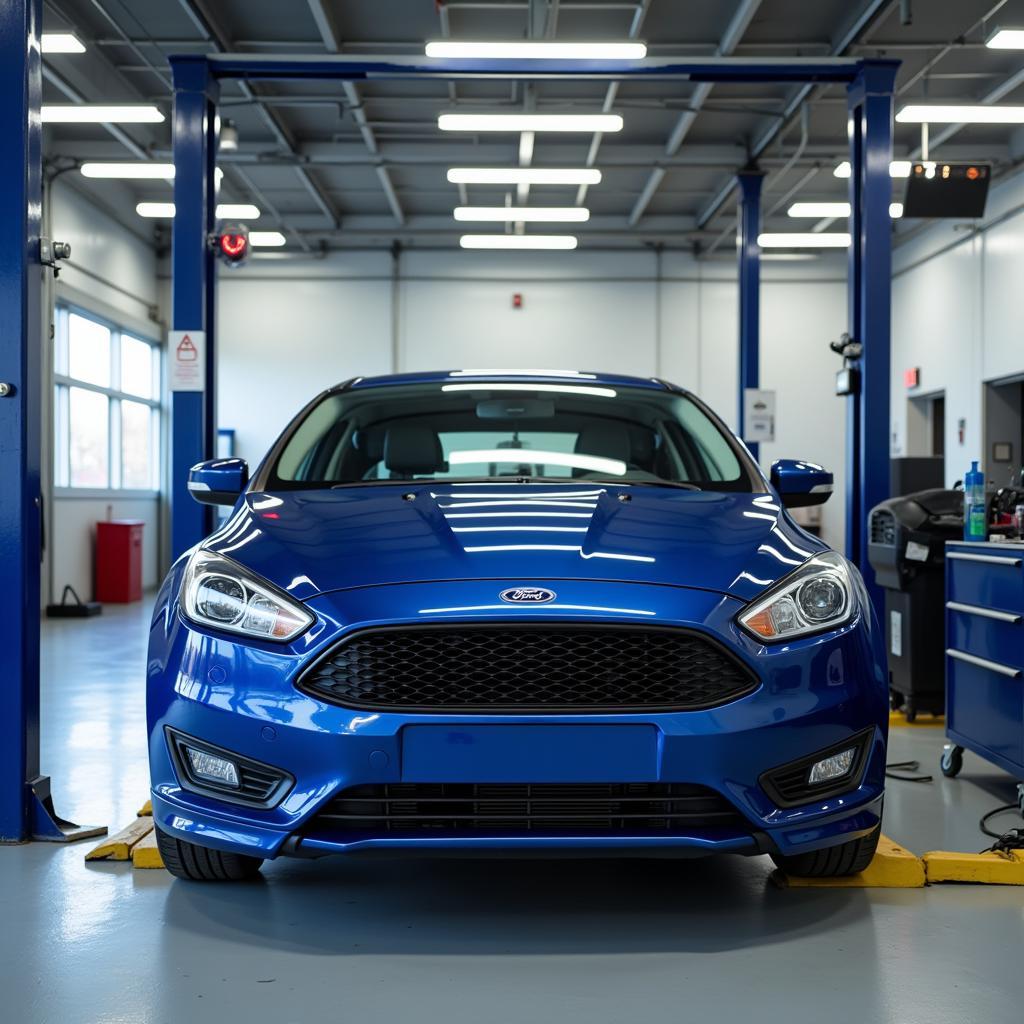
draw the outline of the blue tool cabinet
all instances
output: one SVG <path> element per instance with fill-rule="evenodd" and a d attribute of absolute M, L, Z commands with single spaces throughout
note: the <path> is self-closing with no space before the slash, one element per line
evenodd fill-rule
<path fill-rule="evenodd" d="M 1020 779 L 1024 779 L 1024 543 L 948 542 L 946 549 L 946 704 L 948 744 L 942 758 L 942 773 L 951 777 L 959 772 L 965 747 Z"/>

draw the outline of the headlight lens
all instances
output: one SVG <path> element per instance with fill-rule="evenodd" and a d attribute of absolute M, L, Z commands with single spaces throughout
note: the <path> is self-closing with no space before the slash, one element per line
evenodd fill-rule
<path fill-rule="evenodd" d="M 749 605 L 737 618 L 741 626 L 762 642 L 775 642 L 836 628 L 848 621 L 853 616 L 854 604 L 853 595 L 854 589 L 848 564 L 843 557 L 834 552 L 825 552 L 814 556 L 761 597 Z"/>
<path fill-rule="evenodd" d="M 181 602 L 187 617 L 202 625 L 258 638 L 279 641 L 293 640 L 313 623 L 313 616 L 304 608 L 232 560 L 212 552 L 200 549 L 194 553 L 187 566 L 182 585 Z"/>

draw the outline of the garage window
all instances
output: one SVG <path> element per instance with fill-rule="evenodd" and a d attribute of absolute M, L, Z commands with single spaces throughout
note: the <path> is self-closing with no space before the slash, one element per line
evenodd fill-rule
<path fill-rule="evenodd" d="M 59 305 L 56 313 L 54 345 L 54 486 L 81 489 L 153 492 L 159 489 L 160 415 L 160 349 L 155 343 L 78 309 Z"/>

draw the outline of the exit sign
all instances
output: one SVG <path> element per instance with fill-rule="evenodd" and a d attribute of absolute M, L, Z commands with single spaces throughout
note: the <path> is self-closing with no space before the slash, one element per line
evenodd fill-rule
<path fill-rule="evenodd" d="M 906 369 L 903 376 L 904 384 L 907 390 L 917 388 L 920 384 L 920 367 L 915 367 Z"/>

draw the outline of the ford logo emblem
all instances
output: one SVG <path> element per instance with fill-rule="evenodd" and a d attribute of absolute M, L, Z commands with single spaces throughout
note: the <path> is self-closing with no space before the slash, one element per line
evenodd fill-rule
<path fill-rule="evenodd" d="M 538 604 L 544 604 L 553 601 L 557 596 L 555 592 L 544 588 L 532 587 L 517 587 L 502 591 L 499 595 L 500 600 L 507 603 Z"/>

